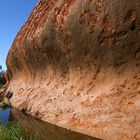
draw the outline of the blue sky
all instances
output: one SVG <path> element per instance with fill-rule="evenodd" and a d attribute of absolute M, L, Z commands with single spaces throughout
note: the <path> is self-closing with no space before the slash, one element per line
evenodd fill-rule
<path fill-rule="evenodd" d="M 38 0 L 0 0 L 0 65 L 2 65 L 3 69 L 6 70 L 6 66 L 5 63 L 7 54 L 10 47 L 17 33 L 25 22 L 30 14 L 35 5 L 37 4 Z"/>

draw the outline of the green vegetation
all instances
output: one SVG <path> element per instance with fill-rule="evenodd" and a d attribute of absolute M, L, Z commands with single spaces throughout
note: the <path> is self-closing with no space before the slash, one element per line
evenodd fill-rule
<path fill-rule="evenodd" d="M 3 96 L 0 96 L 0 107 L 7 108 L 5 107 L 10 107 L 11 106 L 10 102 L 8 98 Z"/>
<path fill-rule="evenodd" d="M 4 91 L 3 90 L 3 86 L 0 82 L 0 92 Z"/>
<path fill-rule="evenodd" d="M 6 126 L 7 127 L 1 126 L 0 130 L 1 129 L 0 135 L 0 139 L 5 140 L 21 140 L 19 139 L 23 140 L 24 137 L 23 136 L 19 126 L 13 123 L 11 123 Z"/>
<path fill-rule="evenodd" d="M 20 124 L 19 126 L 18 124 L 14 122 L 10 122 L 7 126 L 2 126 L 1 124 L 0 129 L 0 140 L 38 140 L 36 136 L 31 136 L 23 131 L 21 127 L 20 128 Z"/>

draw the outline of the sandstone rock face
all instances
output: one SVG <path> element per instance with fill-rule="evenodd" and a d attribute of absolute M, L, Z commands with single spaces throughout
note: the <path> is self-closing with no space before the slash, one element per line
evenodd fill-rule
<path fill-rule="evenodd" d="M 140 0 L 52 0 L 41 0 L 34 9 L 27 21 L 17 35 L 8 54 L 7 61 L 7 66 L 8 68 L 6 77 L 7 81 L 7 88 L 6 93 L 11 92 L 14 94 L 11 100 L 13 106 L 24 110 L 28 113 L 41 119 L 69 129 L 91 135 L 100 138 L 110 140 L 140 140 Z"/>

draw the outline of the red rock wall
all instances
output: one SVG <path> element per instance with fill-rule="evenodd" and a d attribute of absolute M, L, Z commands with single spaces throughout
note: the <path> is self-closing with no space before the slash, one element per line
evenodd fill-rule
<path fill-rule="evenodd" d="M 9 82 L 7 92 L 12 92 L 13 96 L 11 100 L 13 106 L 23 109 L 28 113 L 41 119 L 70 129 L 104 139 L 113 140 L 140 140 L 140 1 L 138 0 L 86 0 L 41 0 L 34 9 L 29 18 L 17 35 L 9 52 L 7 59 L 7 78 Z"/>

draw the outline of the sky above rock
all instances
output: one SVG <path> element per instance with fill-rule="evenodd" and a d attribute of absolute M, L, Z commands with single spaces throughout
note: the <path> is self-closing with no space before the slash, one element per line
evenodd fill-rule
<path fill-rule="evenodd" d="M 14 39 L 17 33 L 25 22 L 30 14 L 35 5 L 37 4 L 38 0 L 0 0 L 0 65 L 2 65 L 3 69 L 6 70 L 6 63 L 5 65 L 6 58 L 8 51 L 9 50 Z"/>

